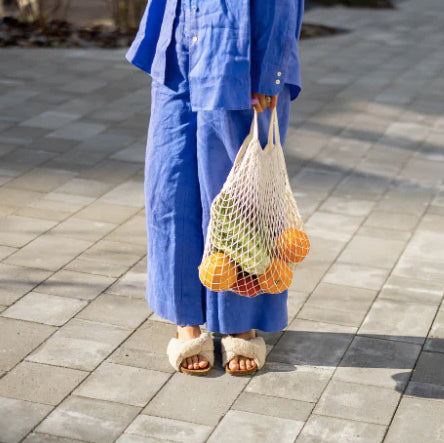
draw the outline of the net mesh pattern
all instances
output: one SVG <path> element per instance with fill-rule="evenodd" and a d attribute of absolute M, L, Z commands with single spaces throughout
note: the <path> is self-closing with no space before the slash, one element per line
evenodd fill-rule
<path fill-rule="evenodd" d="M 284 155 L 280 141 L 276 106 L 271 113 L 267 145 L 263 150 L 258 137 L 258 117 L 255 109 L 249 135 L 245 139 L 237 155 L 232 168 L 221 190 L 211 203 L 210 217 L 202 259 L 198 268 L 200 281 L 212 291 L 224 291 L 229 290 L 243 296 L 253 297 L 263 293 L 278 294 L 287 289 L 292 282 L 295 268 L 308 254 L 310 245 L 289 181 Z"/>

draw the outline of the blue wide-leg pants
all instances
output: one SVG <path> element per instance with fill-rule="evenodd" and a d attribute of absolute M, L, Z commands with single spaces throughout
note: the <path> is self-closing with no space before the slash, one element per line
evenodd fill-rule
<path fill-rule="evenodd" d="M 160 316 L 182 326 L 191 325 L 205 325 L 209 331 L 230 334 L 244 332 L 254 328 L 268 332 L 277 332 L 287 327 L 287 290 L 279 294 L 262 294 L 252 298 L 238 295 L 232 291 L 214 292 L 203 286 L 199 279 L 198 268 L 202 258 L 209 219 L 211 202 L 221 189 L 228 175 L 240 146 L 249 132 L 253 116 L 253 108 L 241 110 L 191 110 L 188 80 L 189 43 L 188 22 L 191 7 L 189 0 L 180 0 L 174 22 L 173 37 L 167 52 L 166 86 L 153 79 L 151 85 L 151 114 L 148 129 L 145 163 L 145 179 L 144 183 L 147 236 L 147 281 L 145 297 L 151 309 Z M 289 119 L 290 103 L 290 91 L 287 83 L 279 94 L 277 105 L 281 142 L 284 146 Z M 271 112 L 268 108 L 258 114 L 259 136 L 262 146 L 266 145 Z"/>

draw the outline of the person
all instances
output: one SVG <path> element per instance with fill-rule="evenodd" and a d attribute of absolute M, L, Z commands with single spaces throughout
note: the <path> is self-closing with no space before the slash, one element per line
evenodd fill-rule
<path fill-rule="evenodd" d="M 198 276 L 209 220 L 211 203 L 222 187 L 242 143 L 249 132 L 254 111 L 258 112 L 259 138 L 263 147 L 266 143 L 271 113 L 276 108 L 281 139 L 283 146 L 289 122 L 290 105 L 299 95 L 302 88 L 298 46 L 305 0 L 148 0 L 134 40 L 125 55 L 127 60 L 151 76 L 151 111 L 147 137 L 144 186 L 147 236 L 147 280 L 145 297 L 153 312 L 177 325 L 176 335 L 170 339 L 167 350 L 170 362 L 175 369 L 195 375 L 206 374 L 214 364 L 214 346 L 209 333 L 201 331 L 200 325 L 205 325 L 208 331 L 222 334 L 222 362 L 227 372 L 237 375 L 254 372 L 263 366 L 265 358 L 265 341 L 256 331 L 275 332 L 287 327 L 287 289 L 279 294 L 263 293 L 253 298 L 242 296 L 230 291 L 213 292 L 201 284 Z"/>

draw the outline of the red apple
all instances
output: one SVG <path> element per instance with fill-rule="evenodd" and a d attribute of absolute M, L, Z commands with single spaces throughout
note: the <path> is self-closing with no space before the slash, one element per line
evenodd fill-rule
<path fill-rule="evenodd" d="M 259 283 L 256 277 L 248 273 L 242 271 L 238 273 L 238 277 L 236 282 L 233 287 L 233 291 L 239 294 L 244 296 L 253 297 L 257 296 L 261 292 L 261 288 Z"/>

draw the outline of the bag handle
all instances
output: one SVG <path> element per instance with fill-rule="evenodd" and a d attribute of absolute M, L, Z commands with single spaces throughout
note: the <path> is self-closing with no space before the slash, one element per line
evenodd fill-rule
<path fill-rule="evenodd" d="M 270 124 L 268 134 L 268 143 L 266 149 L 264 149 L 264 152 L 268 152 L 274 147 L 273 142 L 273 135 L 274 133 L 275 145 L 281 146 L 279 128 L 278 122 L 277 107 L 275 107 L 271 112 Z"/>
<path fill-rule="evenodd" d="M 257 112 L 254 108 L 254 113 L 250 127 L 250 131 L 237 154 L 233 164 L 233 167 L 238 165 L 241 161 L 244 156 L 246 150 L 253 139 L 259 140 L 258 121 Z"/>

